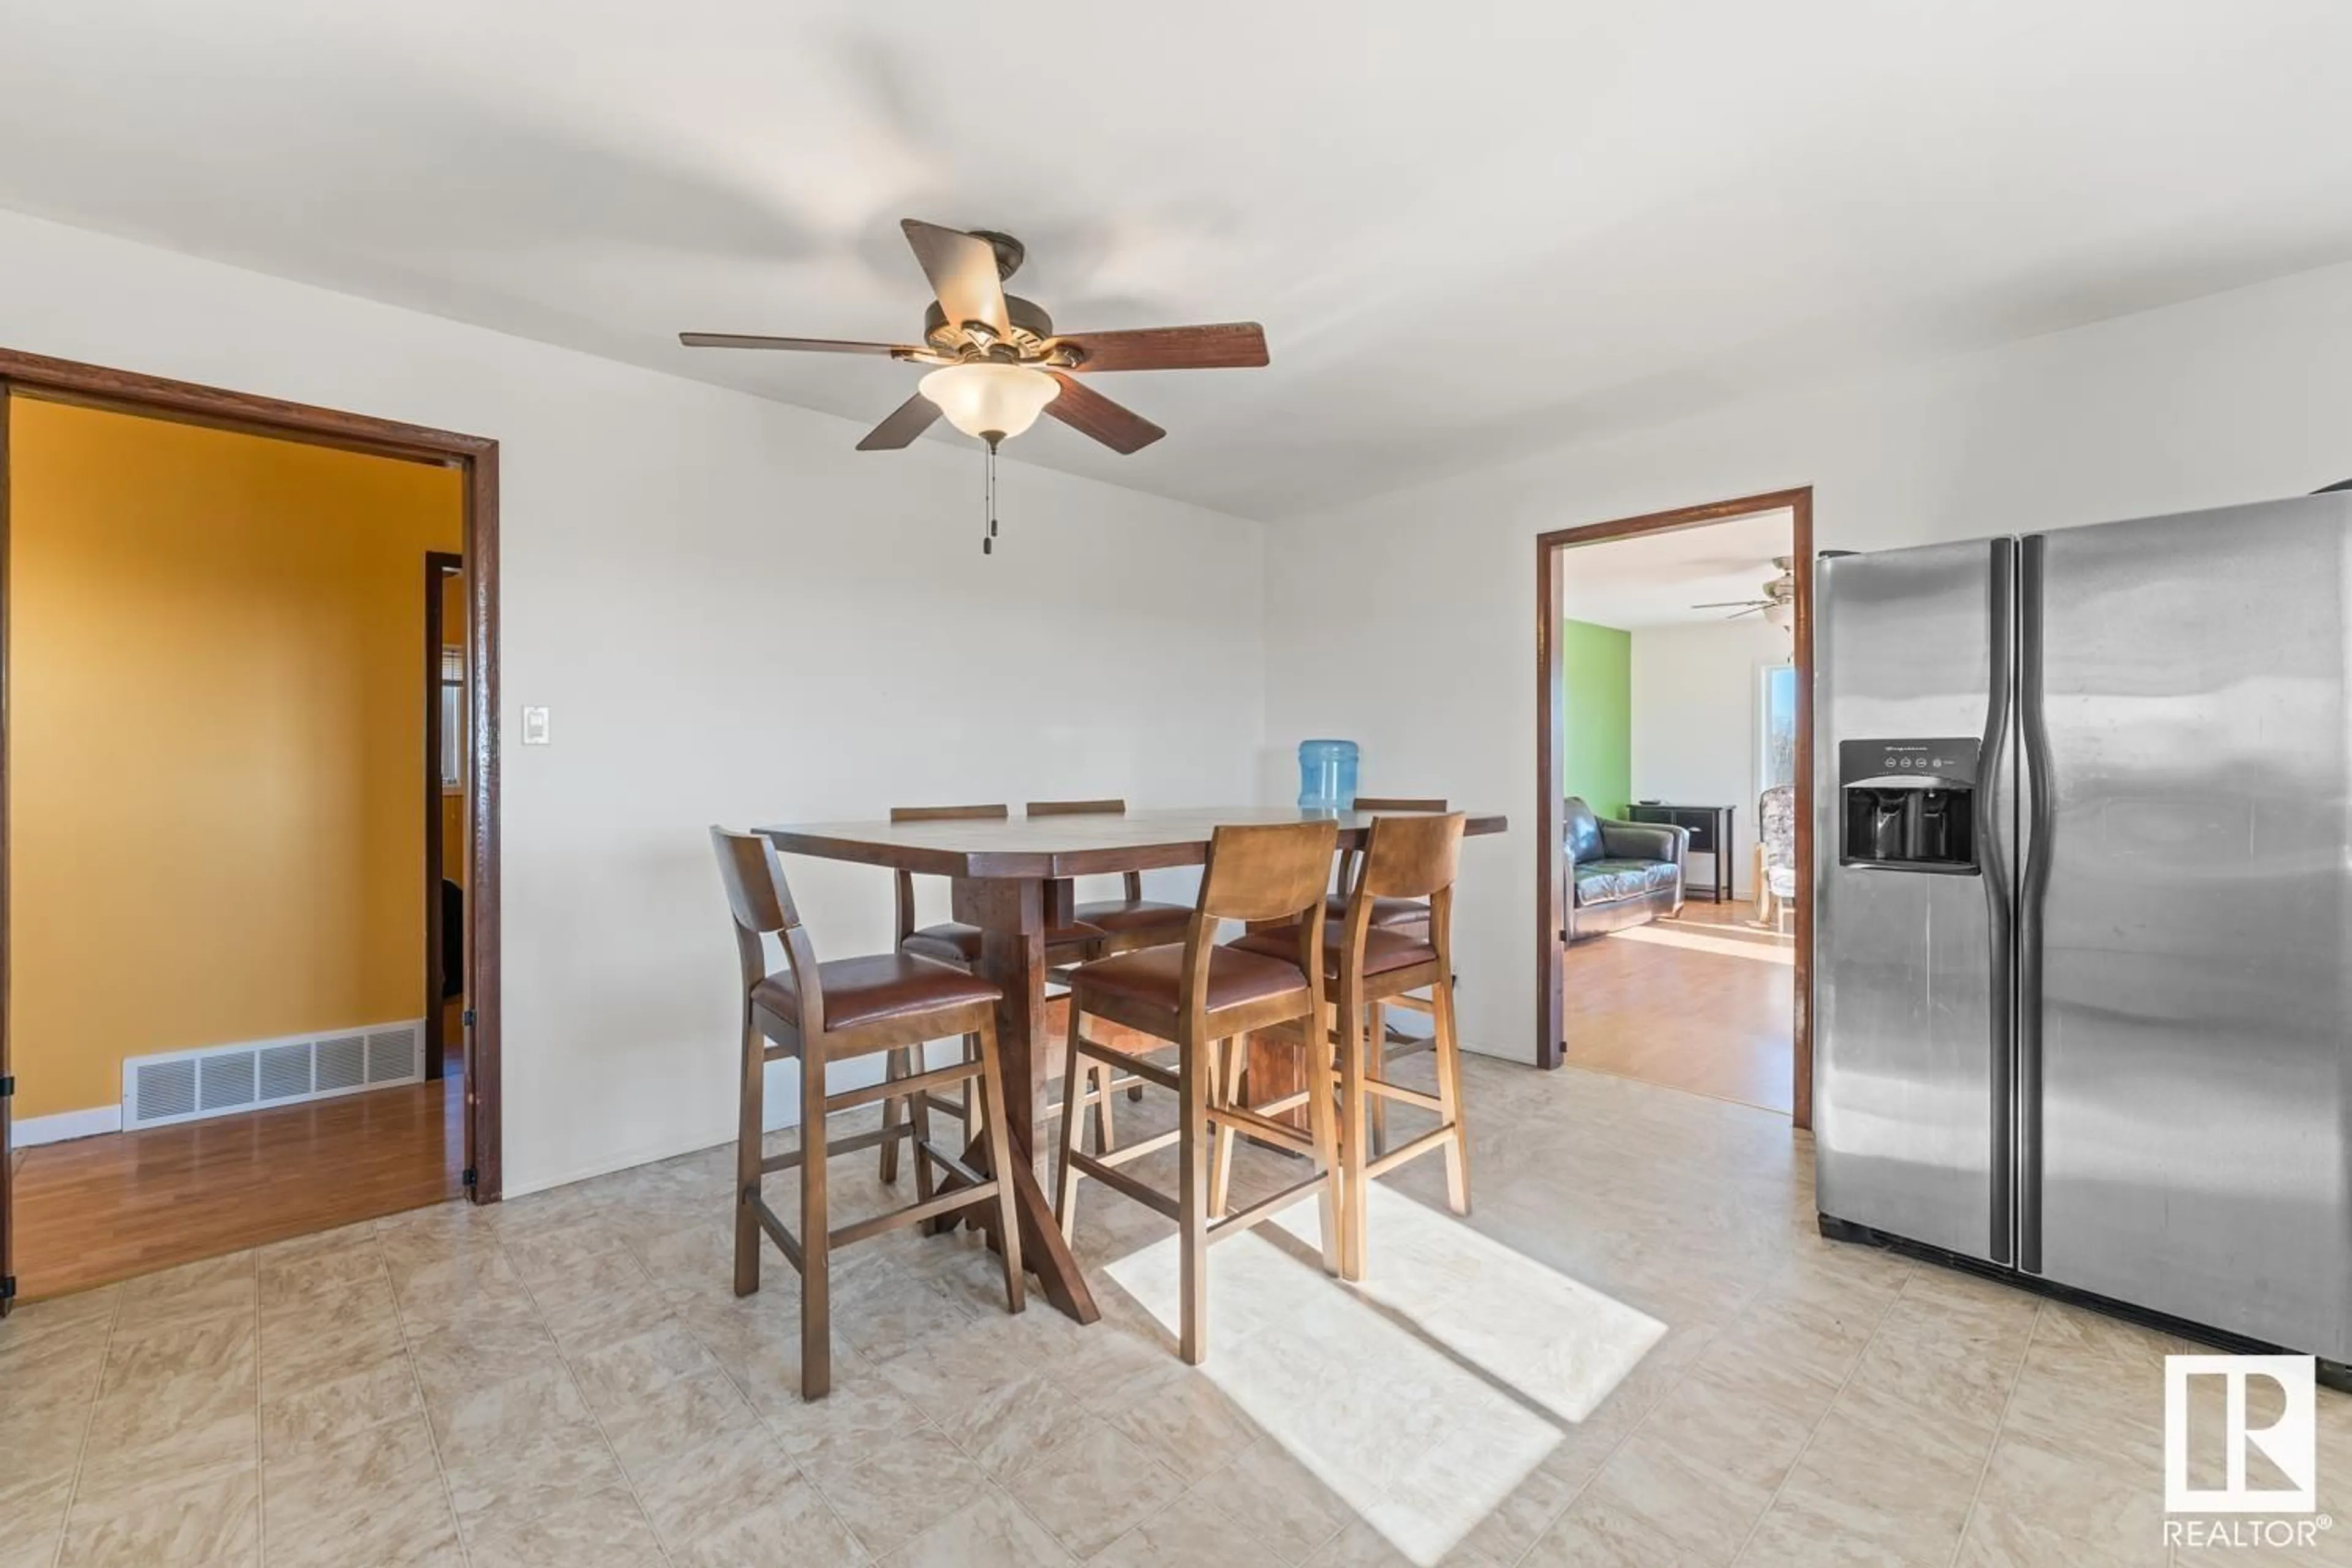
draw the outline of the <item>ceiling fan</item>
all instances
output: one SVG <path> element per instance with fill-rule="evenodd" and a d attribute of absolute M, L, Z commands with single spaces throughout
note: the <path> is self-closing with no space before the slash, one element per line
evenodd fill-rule
<path fill-rule="evenodd" d="M 1771 564 L 1778 569 L 1779 575 L 1760 584 L 1764 596 L 1748 600 L 1716 602 L 1695 605 L 1690 608 L 1730 608 L 1734 613 L 1724 619 L 1737 619 L 1760 611 L 1768 623 L 1787 629 L 1793 624 L 1796 586 L 1792 556 L 1771 557 Z"/>
<path fill-rule="evenodd" d="M 1024 244 L 1008 235 L 988 230 L 964 231 L 907 218 L 901 227 L 937 298 L 926 311 L 922 340 L 912 344 L 702 332 L 680 333 L 686 346 L 869 354 L 932 367 L 911 396 L 857 443 L 858 450 L 903 449 L 943 415 L 957 428 L 990 447 L 1026 430 L 1042 411 L 1124 456 L 1159 440 L 1166 431 L 1079 381 L 1077 375 L 1122 371 L 1265 366 L 1269 359 L 1261 325 L 1250 321 L 1057 335 L 1049 314 L 1034 303 L 1005 293 L 1002 286 L 1026 257 Z"/>

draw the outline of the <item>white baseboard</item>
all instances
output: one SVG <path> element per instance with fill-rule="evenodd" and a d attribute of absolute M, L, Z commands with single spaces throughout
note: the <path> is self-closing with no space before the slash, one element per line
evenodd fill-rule
<path fill-rule="evenodd" d="M 15 1147 L 24 1148 L 120 1131 L 121 1128 L 121 1107 L 118 1104 L 38 1117 L 14 1120 L 11 1125 L 11 1139 Z"/>

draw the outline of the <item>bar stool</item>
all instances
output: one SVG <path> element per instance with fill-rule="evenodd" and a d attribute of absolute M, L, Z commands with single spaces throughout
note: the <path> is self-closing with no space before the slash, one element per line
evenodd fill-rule
<path fill-rule="evenodd" d="M 1370 923 L 1378 929 L 1426 928 L 1429 913 L 1427 903 L 1416 900 L 1385 899 L 1375 900 Z M 1443 814 L 1450 809 L 1448 801 L 1443 798 L 1386 797 L 1357 796 L 1351 808 L 1357 812 L 1373 814 L 1412 812 Z M 1349 899 L 1362 859 L 1362 851 L 1350 848 L 1340 853 L 1339 876 L 1339 889 L 1326 900 L 1329 919 L 1345 920 Z"/>
<path fill-rule="evenodd" d="M 1090 901 L 1074 906 L 1073 920 L 1108 933 L 1087 957 L 1096 958 L 1154 947 L 1181 944 L 1184 941 L 1193 911 L 1192 906 L 1143 899 L 1140 872 L 1125 872 L 1123 899 Z M 1087 1087 L 1078 1105 L 1081 1110 L 1091 1108 L 1097 1115 L 1098 1147 L 1107 1152 L 1115 1144 L 1112 1090 L 1123 1089 L 1131 1101 L 1141 1100 L 1143 1081 L 1136 1077 L 1116 1078 L 1108 1063 L 1091 1062 L 1087 1072 Z M 1029 817 L 1098 815 L 1124 816 L 1128 806 L 1122 797 L 1082 800 L 1028 802 L 1024 809 Z M 1051 977 L 1066 984 L 1066 973 Z"/>
<path fill-rule="evenodd" d="M 1323 903 L 1336 843 L 1336 824 L 1327 821 L 1215 828 L 1184 943 L 1096 960 L 1072 973 L 1065 1101 L 1073 1105 L 1083 1061 L 1112 1061 L 1180 1099 L 1179 1126 L 1170 1133 L 1090 1156 L 1078 1146 L 1078 1116 L 1063 1117 L 1057 1170 L 1057 1214 L 1066 1232 L 1073 1223 L 1078 1175 L 1089 1176 L 1177 1222 L 1180 1228 L 1180 1348 L 1184 1362 L 1198 1364 L 1207 1352 L 1207 1246 L 1255 1225 L 1312 1189 L 1321 1198 L 1325 1265 L 1339 1268 L 1336 1133 L 1328 1074 L 1309 1053 L 1307 1093 L 1310 1133 L 1250 1111 L 1214 1089 L 1219 1061 L 1247 1033 L 1297 1019 L 1320 1026 L 1321 989 L 1307 980 L 1325 967 Z M 1213 1218 L 1209 1205 L 1212 1102 L 1219 1132 L 1237 1128 L 1310 1158 L 1314 1173 L 1228 1217 Z M 1087 1040 L 1079 1023 L 1089 1015 L 1177 1047 L 1173 1069 Z M 1286 950 L 1217 944 L 1218 923 L 1225 920 L 1288 923 L 1295 942 Z M 1151 1187 L 1121 1167 L 1173 1142 L 1179 1148 L 1180 1189 L 1173 1197 Z"/>
<path fill-rule="evenodd" d="M 900 952 L 819 963 L 801 921 L 776 851 L 766 837 L 713 827 L 711 833 L 734 921 L 742 978 L 742 1036 L 734 1283 L 738 1297 L 756 1292 L 760 1278 L 759 1235 L 764 1229 L 802 1278 L 802 1391 L 804 1401 L 823 1398 L 831 1385 L 829 1266 L 833 1250 L 902 1226 L 982 1205 L 992 1205 L 1010 1312 L 1025 1306 L 1018 1231 L 1010 1181 L 982 1174 L 919 1134 L 916 1141 L 917 1203 L 835 1228 L 829 1221 L 825 1159 L 900 1138 L 897 1126 L 828 1142 L 825 1120 L 832 1113 L 952 1083 L 977 1080 L 989 1115 L 990 1152 L 996 1173 L 1013 1170 L 1003 1112 L 994 1019 L 1000 989 L 965 971 Z M 960 1033 L 976 1040 L 974 1059 L 907 1079 L 838 1093 L 827 1091 L 827 1064 Z M 764 1156 L 762 1114 L 765 1063 L 793 1057 L 801 1062 L 799 1147 L 788 1154 Z M 761 1196 L 764 1174 L 792 1169 L 801 1170 L 800 1231 L 796 1237 Z M 785 971 L 768 973 L 762 938 L 778 935 L 787 959 Z M 934 1194 L 933 1163 L 968 1184 L 944 1194 Z"/>
<path fill-rule="evenodd" d="M 1374 900 L 1370 921 L 1374 929 L 1405 931 L 1427 937 L 1429 905 L 1418 900 L 1381 899 Z M 1397 1061 L 1432 1047 L 1432 1037 L 1388 1034 L 1384 1017 L 1376 1016 L 1375 1037 L 1382 1052 L 1382 1078 Z M 1353 809 L 1371 813 L 1421 812 L 1441 814 L 1449 811 L 1449 803 L 1442 798 L 1380 797 L 1358 796 Z M 1362 852 L 1349 849 L 1341 853 L 1339 878 L 1341 891 L 1331 895 L 1327 904 L 1331 920 L 1344 920 Z M 1386 1102 L 1376 1097 L 1371 1102 L 1371 1152 L 1376 1156 L 1385 1152 L 1387 1141 Z M 1431 999 L 1409 994 L 1391 998 L 1387 1005 L 1427 1015 L 1433 1013 Z"/>
<path fill-rule="evenodd" d="M 1465 818 L 1456 815 L 1376 817 L 1370 831 L 1344 921 L 1326 922 L 1323 990 L 1334 1016 L 1328 1043 L 1307 1047 L 1304 1032 L 1289 1026 L 1270 1031 L 1274 1037 L 1298 1037 L 1307 1063 L 1306 1100 L 1312 1107 L 1319 1067 L 1335 1045 L 1339 1062 L 1342 1275 L 1360 1280 L 1366 1266 L 1368 1181 L 1435 1149 L 1445 1153 L 1448 1204 L 1455 1214 L 1469 1213 L 1468 1152 L 1464 1121 L 1450 957 L 1451 907 Z M 1429 1095 L 1388 1082 L 1377 1036 L 1381 1008 L 1407 992 L 1427 989 L 1435 1026 L 1436 1094 Z M 1393 1100 L 1436 1113 L 1438 1125 L 1390 1152 L 1367 1152 L 1367 1101 Z M 1374 927 L 1371 913 L 1381 899 L 1425 900 L 1431 915 L 1427 936 Z M 1302 935 L 1294 925 L 1255 931 L 1234 945 L 1272 957 L 1298 951 Z M 1230 1163 L 1230 1128 L 1241 1119 L 1229 1116 L 1219 1126 L 1218 1166 Z M 1300 1094 L 1254 1109 L 1268 1116 L 1300 1103 Z"/>
<path fill-rule="evenodd" d="M 1184 942 L 1193 910 L 1192 907 L 1143 899 L 1140 872 L 1129 871 L 1123 874 L 1124 898 L 1076 904 L 1073 920 L 1108 933 L 1093 956 L 1097 957 Z M 1122 798 L 1027 803 L 1024 813 L 1030 817 L 1093 815 L 1124 816 L 1128 807 Z"/>
<path fill-rule="evenodd" d="M 898 949 L 915 955 L 969 967 L 979 963 L 985 936 L 981 927 L 953 921 L 916 928 L 914 873 L 901 869 L 895 873 Z M 1009 820 L 1009 808 L 1002 804 L 982 805 L 893 807 L 888 817 L 893 825 L 927 822 Z M 1059 949 L 1075 962 L 1108 933 L 1082 921 L 1047 932 L 1048 950 Z"/>
<path fill-rule="evenodd" d="M 914 874 L 901 868 L 895 875 L 897 943 L 901 952 L 969 969 L 978 964 L 985 935 L 981 927 L 953 921 L 917 928 Z M 918 1139 L 929 1138 L 928 1113 L 934 1109 L 960 1118 L 968 1138 L 978 1134 L 981 1122 L 968 1083 L 959 1101 L 947 1101 L 929 1094 L 907 1097 L 907 1117 L 914 1123 Z M 892 824 L 1009 819 L 1009 808 L 1002 804 L 970 805 L 893 807 L 888 816 Z M 1079 923 L 1047 933 L 1048 959 L 1074 963 L 1093 953 L 1105 932 Z M 886 1075 L 894 1079 L 910 1079 L 922 1069 L 920 1043 L 893 1053 L 886 1065 Z M 886 1184 L 898 1180 L 898 1142 L 894 1139 L 882 1143 L 877 1174 Z M 895 1131 L 901 1118 L 899 1099 L 884 1100 L 884 1128 Z M 974 1059 L 975 1041 L 968 1036 L 961 1044 L 967 1063 Z"/>

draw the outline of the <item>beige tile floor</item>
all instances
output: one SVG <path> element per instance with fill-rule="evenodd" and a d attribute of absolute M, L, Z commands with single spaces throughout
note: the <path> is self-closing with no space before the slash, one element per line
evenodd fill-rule
<path fill-rule="evenodd" d="M 739 1302 L 728 1289 L 728 1152 L 711 1151 L 482 1210 L 446 1205 L 28 1307 L 0 1326 L 0 1568 L 94 1564 L 439 1565 L 1009 1564 L 1623 1565 L 2062 1565 L 2352 1563 L 2352 1527 L 2297 1555 L 2250 1549 L 2170 1555 L 2161 1533 L 2159 1336 L 1813 1235 L 1807 1144 L 1773 1114 L 1576 1069 L 1551 1075 L 1473 1059 L 1475 1216 L 1446 1217 L 1434 1161 L 1400 1173 L 1378 1197 L 1369 1279 L 1351 1289 L 1316 1270 L 1312 1205 L 1213 1254 L 1212 1358 L 1197 1371 L 1174 1361 L 1165 1322 L 1173 1269 L 1164 1221 L 1089 1189 L 1078 1237 L 1106 1315 L 1083 1330 L 1040 1303 L 1010 1319 L 978 1244 L 897 1236 L 839 1260 L 835 1392 L 815 1406 L 798 1400 L 793 1275 L 772 1253 L 763 1293 Z M 2352 1495 L 2352 1401 L 2322 1392 L 2322 1506 Z M 883 1198 L 867 1154 L 834 1166 L 837 1213 Z M 1261 1155 L 1236 1184 L 1287 1175 Z"/>

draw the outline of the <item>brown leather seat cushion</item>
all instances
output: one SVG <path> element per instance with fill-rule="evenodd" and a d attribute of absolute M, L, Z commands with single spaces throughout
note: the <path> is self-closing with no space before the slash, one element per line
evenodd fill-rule
<path fill-rule="evenodd" d="M 984 940 L 982 928 L 959 922 L 945 922 L 918 930 L 900 941 L 900 952 L 940 962 L 967 965 L 978 963 Z M 1075 949 L 1106 935 L 1106 929 L 1082 921 L 1075 925 L 1047 932 L 1048 949 Z"/>
<path fill-rule="evenodd" d="M 1412 933 L 1370 927 L 1366 931 L 1365 974 L 1377 974 L 1437 960 L 1434 948 Z M 1299 927 L 1294 925 L 1265 929 L 1240 939 L 1234 945 L 1249 951 L 1288 958 L 1295 969 L 1300 942 Z M 1327 977 L 1336 979 L 1339 973 L 1345 932 L 1342 922 L 1328 920 L 1325 926 L 1325 963 Z"/>
<path fill-rule="evenodd" d="M 1180 945 L 1147 949 L 1088 963 L 1075 971 L 1070 980 L 1074 990 L 1115 995 L 1174 1011 L 1181 1005 L 1184 951 Z M 1225 944 L 1211 949 L 1206 1005 L 1213 1012 L 1305 990 L 1305 977 L 1294 960 L 1286 962 Z"/>
<path fill-rule="evenodd" d="M 1426 927 L 1431 916 L 1430 905 L 1421 900 L 1375 897 L 1369 923 L 1377 930 L 1410 926 Z M 1333 920 L 1345 920 L 1349 910 L 1349 899 L 1346 894 L 1333 893 L 1327 898 L 1327 914 Z"/>
<path fill-rule="evenodd" d="M 963 969 L 902 952 L 823 962 L 818 965 L 828 1031 L 981 1001 L 993 1001 L 1002 994 L 997 987 Z M 791 1021 L 799 1022 L 801 998 L 795 979 L 788 971 L 768 976 L 753 988 L 753 1001 Z"/>
<path fill-rule="evenodd" d="M 899 945 L 901 952 L 944 963 L 968 964 L 977 961 L 982 952 L 983 934 L 980 927 L 953 922 L 948 922 L 919 929 L 902 939 Z"/>
<path fill-rule="evenodd" d="M 1170 940 L 1180 942 L 1184 938 L 1193 910 L 1189 906 L 1149 900 L 1122 899 L 1077 904 L 1073 910 L 1075 920 L 1083 924 L 1095 927 L 1119 936 L 1133 936 L 1150 931 L 1164 930 L 1173 932 Z"/>

